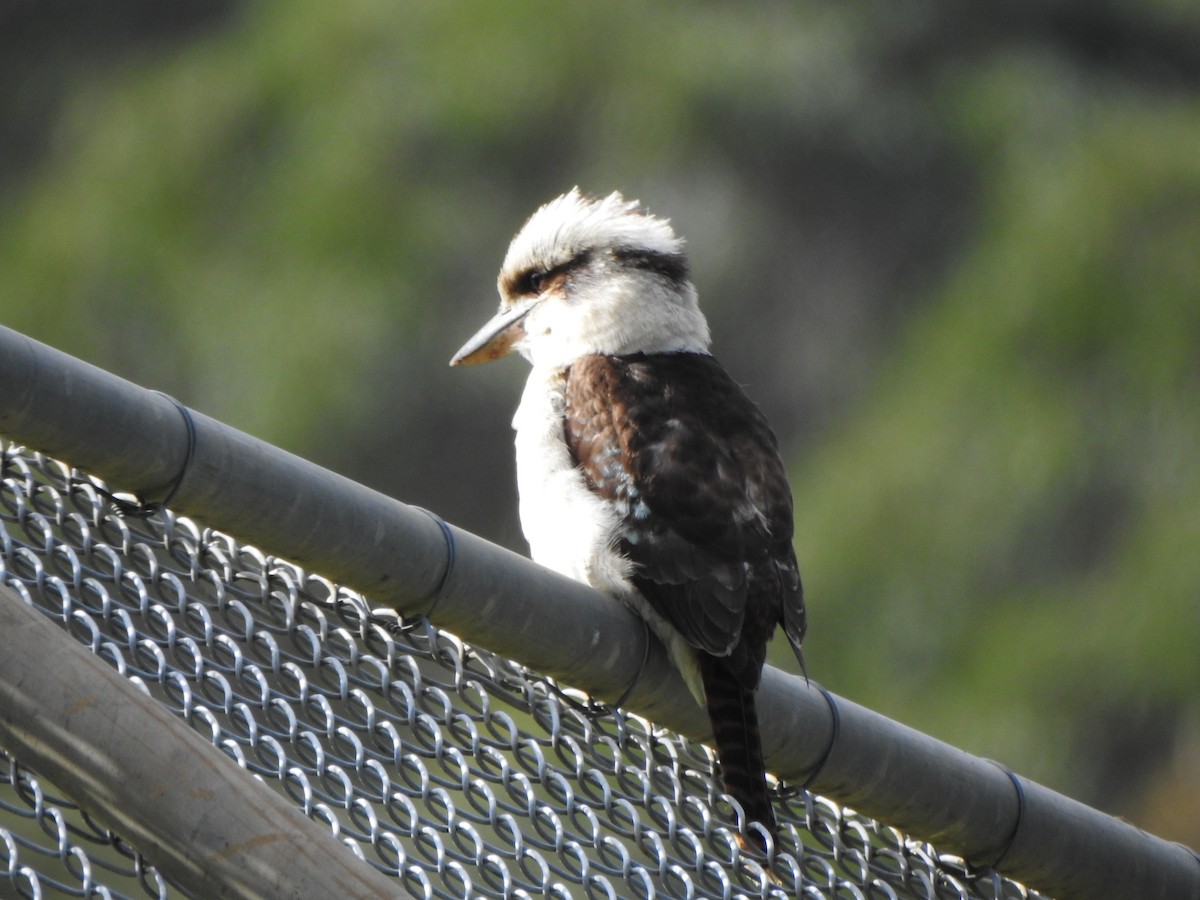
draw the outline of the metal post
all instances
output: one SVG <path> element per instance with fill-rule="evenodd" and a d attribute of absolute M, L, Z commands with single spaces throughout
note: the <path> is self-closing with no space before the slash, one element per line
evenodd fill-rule
<path fill-rule="evenodd" d="M 144 854 L 169 880 L 195 897 L 278 898 L 389 898 L 407 895 L 400 884 L 354 856 L 323 824 L 306 818 L 287 798 L 265 787 L 139 688 L 0 583 L 0 743 L 24 765 L 43 776 Z"/>

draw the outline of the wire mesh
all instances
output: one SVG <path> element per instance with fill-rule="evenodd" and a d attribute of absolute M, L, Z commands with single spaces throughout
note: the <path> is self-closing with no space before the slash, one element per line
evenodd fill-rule
<path fill-rule="evenodd" d="M 239 764 L 328 828 L 359 857 L 421 897 L 633 897 L 1034 898 L 1040 896 L 991 872 L 974 872 L 930 847 L 819 796 L 779 785 L 776 807 L 782 840 L 773 868 L 778 883 L 739 846 L 735 810 L 714 779 L 714 759 L 709 749 L 620 710 L 598 709 L 568 689 L 422 620 L 403 622 L 343 587 L 165 509 L 144 520 L 117 515 L 97 480 L 20 446 L 1 443 L 0 580 L 147 691 Z M 141 855 L 0 748 L 0 896 L 165 897 L 180 895 Z"/>

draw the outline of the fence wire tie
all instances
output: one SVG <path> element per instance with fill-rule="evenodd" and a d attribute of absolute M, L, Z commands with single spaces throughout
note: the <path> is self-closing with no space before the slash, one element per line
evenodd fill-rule
<path fill-rule="evenodd" d="M 649 624 L 646 620 L 642 618 L 643 632 L 643 649 L 638 668 L 629 684 L 615 702 L 613 706 L 618 709 L 622 708 L 629 699 L 642 678 L 648 661 L 651 639 Z"/>
<path fill-rule="evenodd" d="M 1013 785 L 1016 793 L 1017 801 L 1017 810 L 1013 825 L 995 860 L 987 866 L 976 866 L 968 862 L 968 866 L 976 871 L 997 870 L 1002 864 L 1011 850 L 1014 844 L 1026 814 L 1026 796 L 1019 777 L 1012 770 L 1000 763 L 988 760 L 994 765 L 1001 769 Z"/>
<path fill-rule="evenodd" d="M 546 683 L 552 692 L 565 704 L 590 720 L 595 721 L 612 713 L 621 711 L 640 682 L 645 670 L 649 657 L 651 641 L 650 627 L 647 621 L 639 618 L 643 626 L 643 650 L 638 668 L 629 684 L 625 688 L 617 700 L 610 704 L 597 700 L 588 694 L 585 702 L 581 702 L 570 696 L 552 680 L 547 679 Z"/>
<path fill-rule="evenodd" d="M 417 618 L 430 619 L 442 595 L 443 590 L 450 576 L 456 560 L 456 546 L 453 534 L 449 526 L 441 517 L 429 510 L 418 506 L 411 507 L 426 515 L 437 524 L 442 534 L 445 546 L 445 564 L 439 580 L 428 596 L 432 598 L 429 608 Z"/>
<path fill-rule="evenodd" d="M 97 487 L 97 491 L 112 504 L 119 517 L 147 518 L 168 507 L 176 494 L 190 467 L 194 457 L 197 439 L 195 422 L 189 409 L 172 396 L 159 391 L 152 391 L 157 395 L 165 398 L 173 403 L 183 418 L 186 429 L 186 447 L 183 461 L 177 474 L 166 486 L 167 492 L 161 501 L 146 502 L 136 497 L 132 501 L 117 495 L 102 487 Z"/>
<path fill-rule="evenodd" d="M 821 693 L 827 704 L 831 715 L 831 733 L 830 738 L 819 760 L 799 787 L 781 794 L 786 797 L 809 790 L 829 762 L 840 735 L 841 721 L 839 708 L 832 693 L 820 685 L 816 685 L 817 690 Z"/>

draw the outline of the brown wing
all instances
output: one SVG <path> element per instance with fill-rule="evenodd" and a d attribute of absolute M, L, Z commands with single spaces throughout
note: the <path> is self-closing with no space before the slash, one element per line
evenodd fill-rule
<path fill-rule="evenodd" d="M 695 647 L 724 660 L 738 682 L 751 689 L 758 683 L 767 642 L 777 623 L 781 623 L 797 652 L 806 627 L 800 579 L 792 545 L 792 500 L 776 441 L 763 415 L 712 356 L 690 353 L 586 356 L 573 364 L 567 378 L 565 428 L 568 445 L 592 488 L 615 503 L 623 521 L 619 548 L 635 565 L 634 583 L 647 599 Z"/>

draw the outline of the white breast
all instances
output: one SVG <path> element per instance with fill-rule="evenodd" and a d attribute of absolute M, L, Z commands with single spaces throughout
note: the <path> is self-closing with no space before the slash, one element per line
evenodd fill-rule
<path fill-rule="evenodd" d="M 566 374 L 563 368 L 534 366 L 514 418 L 520 521 L 534 561 L 615 597 L 630 606 L 647 621 L 663 643 L 698 703 L 703 706 L 704 698 L 696 654 L 679 632 L 652 608 L 629 581 L 632 564 L 613 549 L 620 520 L 613 506 L 591 490 L 571 457 L 563 431 Z"/>
<path fill-rule="evenodd" d="M 619 519 L 611 505 L 590 490 L 571 457 L 563 433 L 565 370 L 536 366 L 530 375 L 514 419 L 520 519 L 534 561 L 618 597 L 631 591 L 628 580 L 629 564 L 612 549 Z"/>

